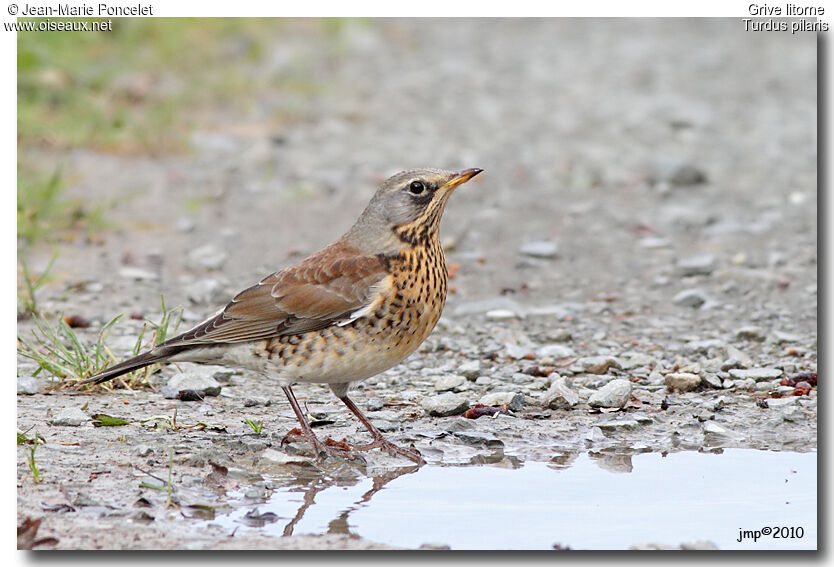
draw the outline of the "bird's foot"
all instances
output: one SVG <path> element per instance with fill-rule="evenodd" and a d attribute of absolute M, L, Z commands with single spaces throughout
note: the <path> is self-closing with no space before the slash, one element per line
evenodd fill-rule
<path fill-rule="evenodd" d="M 356 451 L 365 451 L 376 448 L 380 448 L 386 451 L 390 454 L 404 456 L 419 465 L 423 465 L 427 463 L 416 449 L 407 449 L 399 446 L 389 441 L 383 437 L 375 437 L 370 444 L 352 447 Z"/>
<path fill-rule="evenodd" d="M 323 443 L 315 435 L 307 436 L 301 428 L 293 428 L 281 439 L 281 446 L 289 443 L 298 442 L 307 442 L 310 446 L 316 459 L 320 461 L 329 456 L 344 458 L 351 458 L 351 450 L 345 439 L 337 441 L 327 437 Z"/>

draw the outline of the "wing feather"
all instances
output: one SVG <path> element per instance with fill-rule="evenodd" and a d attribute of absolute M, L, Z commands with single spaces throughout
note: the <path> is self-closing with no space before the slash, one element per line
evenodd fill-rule
<path fill-rule="evenodd" d="M 163 343 L 167 346 L 249 342 L 290 334 L 302 333 L 320 329 L 347 319 L 373 302 L 376 290 L 387 275 L 386 265 L 382 258 L 375 256 L 358 255 L 356 250 L 339 241 L 285 270 L 271 274 L 255 285 L 242 291 L 220 312 L 188 331 Z"/>

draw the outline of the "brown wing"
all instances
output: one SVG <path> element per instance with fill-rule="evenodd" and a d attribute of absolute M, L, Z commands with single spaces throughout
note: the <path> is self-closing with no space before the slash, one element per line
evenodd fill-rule
<path fill-rule="evenodd" d="M 350 314 L 372 302 L 375 287 L 387 274 L 384 261 L 375 256 L 360 256 L 346 244 L 337 242 L 287 269 L 270 275 L 257 284 L 239 293 L 220 313 L 187 332 L 166 341 L 166 345 L 188 344 L 235 343 L 264 339 L 282 335 L 301 333 L 323 328 L 349 318 Z"/>

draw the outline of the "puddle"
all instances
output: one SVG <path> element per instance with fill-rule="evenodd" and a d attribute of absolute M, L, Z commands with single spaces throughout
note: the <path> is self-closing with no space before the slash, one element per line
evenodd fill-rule
<path fill-rule="evenodd" d="M 664 456 L 653 452 L 635 455 L 580 455 L 567 464 L 528 462 L 515 469 L 490 466 L 446 467 L 436 465 L 374 478 L 362 478 L 348 486 L 335 484 L 331 478 L 309 478 L 309 482 L 286 487 L 276 478 L 275 489 L 266 500 L 255 504 L 238 494 L 229 494 L 232 512 L 211 522 L 231 530 L 257 530 L 277 536 L 296 534 L 350 533 L 378 543 L 414 548 L 426 543 L 448 544 L 452 549 L 551 549 L 554 543 L 576 549 L 625 549 L 634 544 L 648 542 L 672 545 L 706 539 L 722 549 L 817 549 L 817 453 L 784 453 L 736 449 L 716 453 L 680 452 Z M 783 538 L 759 535 L 754 542 L 754 531 L 778 527 Z"/>

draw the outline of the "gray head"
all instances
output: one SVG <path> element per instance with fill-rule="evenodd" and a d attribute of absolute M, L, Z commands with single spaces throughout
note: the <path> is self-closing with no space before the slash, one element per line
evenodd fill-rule
<path fill-rule="evenodd" d="M 459 171 L 451 171 L 435 169 L 417 169 L 400 172 L 385 180 L 380 186 L 368 205 L 346 237 L 353 244 L 361 249 L 376 250 L 401 247 L 404 242 L 416 243 L 424 239 L 437 238 L 440 220 L 448 199 L 455 188 L 481 172 L 478 167 Z"/>

